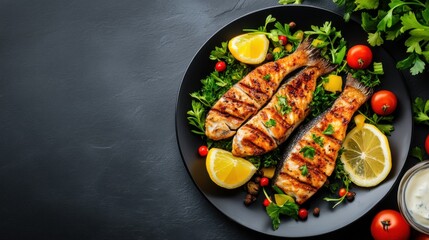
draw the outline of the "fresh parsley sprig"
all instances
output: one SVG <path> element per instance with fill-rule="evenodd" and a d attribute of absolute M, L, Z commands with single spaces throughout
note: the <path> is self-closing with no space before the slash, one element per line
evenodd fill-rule
<path fill-rule="evenodd" d="M 205 120 L 205 109 L 202 104 L 203 103 L 192 100 L 192 109 L 187 112 L 188 117 L 187 117 L 189 124 L 195 127 L 197 129 L 192 129 L 191 131 L 196 134 L 199 135 L 205 136 L 205 126 L 204 128 Z"/>
<path fill-rule="evenodd" d="M 426 125 L 429 125 L 429 99 L 425 100 L 422 98 L 421 97 L 416 97 L 412 106 L 414 118 L 417 124 L 418 123 Z"/>
<path fill-rule="evenodd" d="M 279 227 L 281 222 L 280 220 L 280 216 L 283 215 L 290 217 L 294 219 L 298 219 L 298 214 L 299 206 L 294 202 L 289 201 L 285 202 L 282 206 L 280 206 L 273 202 L 270 197 L 267 193 L 265 189 L 266 188 L 263 188 L 263 192 L 265 196 L 270 202 L 270 203 L 266 208 L 266 212 L 272 221 L 272 226 L 273 230 L 277 230 Z M 281 191 L 277 188 L 275 188 L 276 191 Z"/>
<path fill-rule="evenodd" d="M 426 100 L 420 97 L 416 97 L 412 105 L 413 114 L 413 118 L 416 123 L 425 125 L 429 125 L 429 99 Z M 410 155 L 422 161 L 424 157 L 425 152 L 421 147 L 417 146 L 411 149 L 410 154 Z"/>
<path fill-rule="evenodd" d="M 312 31 L 304 31 L 305 36 L 316 36 L 315 40 L 313 40 L 313 45 L 317 47 L 322 49 L 322 55 L 329 59 L 332 63 L 337 64 L 341 64 L 343 61 L 346 54 L 346 42 L 342 36 L 341 31 L 337 30 L 336 28 L 332 26 L 332 22 L 326 21 L 321 27 L 313 25 L 311 27 Z"/>

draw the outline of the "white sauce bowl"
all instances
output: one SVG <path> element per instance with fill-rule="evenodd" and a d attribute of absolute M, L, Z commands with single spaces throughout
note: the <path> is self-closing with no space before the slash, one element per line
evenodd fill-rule
<path fill-rule="evenodd" d="M 429 235 L 429 160 L 425 160 L 415 165 L 406 172 L 402 178 L 399 185 L 397 199 L 400 212 L 411 226 L 416 230 Z"/>

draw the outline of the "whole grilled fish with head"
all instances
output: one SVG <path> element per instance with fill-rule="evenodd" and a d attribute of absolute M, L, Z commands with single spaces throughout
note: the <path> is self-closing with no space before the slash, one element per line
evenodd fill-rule
<path fill-rule="evenodd" d="M 318 77 L 333 71 L 335 67 L 326 60 L 322 58 L 313 66 L 307 67 L 283 83 L 268 104 L 242 126 L 238 130 L 233 139 L 232 149 L 232 153 L 236 156 L 244 157 L 264 154 L 276 148 L 287 139 L 292 132 L 307 116 L 310 111 L 309 105 L 313 98 L 313 93 L 316 87 Z"/>
<path fill-rule="evenodd" d="M 318 50 L 312 46 L 310 40 L 305 40 L 300 45 L 295 52 L 284 58 L 271 62 L 266 63 L 256 68 L 233 86 L 215 103 L 206 116 L 205 127 L 205 133 L 208 138 L 215 140 L 225 139 L 233 136 L 238 128 L 250 117 L 257 113 L 260 108 L 269 100 L 277 89 L 284 78 L 296 69 L 306 66 L 311 66 L 317 64 L 321 57 Z"/>
<path fill-rule="evenodd" d="M 318 191 L 324 184 L 327 179 L 332 173 L 334 169 L 337 156 L 345 137 L 348 124 L 354 114 L 359 108 L 369 97 L 372 93 L 372 89 L 366 88 L 349 74 L 347 77 L 346 85 L 343 91 L 330 108 L 321 115 L 311 121 L 292 139 L 290 144 L 287 148 L 282 162 L 278 165 L 273 183 L 287 194 L 293 196 L 298 204 L 302 204 Z"/>

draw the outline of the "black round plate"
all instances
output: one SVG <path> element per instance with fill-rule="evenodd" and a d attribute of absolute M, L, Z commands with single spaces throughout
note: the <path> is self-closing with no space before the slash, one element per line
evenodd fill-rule
<path fill-rule="evenodd" d="M 244 206 L 243 202 L 245 194 L 242 189 L 228 190 L 216 186 L 210 179 L 205 168 L 205 160 L 198 155 L 197 150 L 203 142 L 201 138 L 191 132 L 191 128 L 188 124 L 186 112 L 191 108 L 191 93 L 201 88 L 200 80 L 206 76 L 213 70 L 214 62 L 209 59 L 210 51 L 222 42 L 242 33 L 242 29 L 249 28 L 255 29 L 264 24 L 266 17 L 270 14 L 283 24 L 292 21 L 296 22 L 298 29 L 309 30 L 311 25 L 321 26 L 325 21 L 331 21 L 333 26 L 341 30 L 349 46 L 357 44 L 366 44 L 367 35 L 356 22 L 345 23 L 342 17 L 332 12 L 315 7 L 300 5 L 289 5 L 269 8 L 254 12 L 239 18 L 225 26 L 216 33 L 205 43 L 192 60 L 184 76 L 177 100 L 176 117 L 176 129 L 177 139 L 184 163 L 190 175 L 197 186 L 210 202 L 221 212 L 238 223 L 250 229 L 270 235 L 288 237 L 305 237 L 318 235 L 331 232 L 350 224 L 372 209 L 391 190 L 405 163 L 411 141 L 412 125 L 412 118 L 410 98 L 402 76 L 396 68 L 394 59 L 382 48 L 373 48 L 374 61 L 383 62 L 385 72 L 380 88 L 392 90 L 397 96 L 399 105 L 395 114 L 394 131 L 389 138 L 392 156 L 393 166 L 389 175 L 382 183 L 373 188 L 364 188 L 352 187 L 357 194 L 355 201 L 341 204 L 332 210 L 332 204 L 322 200 L 327 192 L 319 192 L 306 203 L 310 210 L 315 207 L 321 208 L 321 215 L 317 218 L 310 215 L 306 221 L 297 221 L 283 217 L 279 230 L 273 231 L 270 220 L 261 204 L 263 198 L 262 193 L 259 197 L 258 201 L 249 207 Z"/>

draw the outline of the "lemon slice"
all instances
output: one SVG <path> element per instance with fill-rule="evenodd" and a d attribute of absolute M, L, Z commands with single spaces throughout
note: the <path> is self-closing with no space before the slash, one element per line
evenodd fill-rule
<path fill-rule="evenodd" d="M 206 160 L 206 167 L 209 175 L 212 181 L 218 185 L 224 188 L 231 189 L 236 188 L 243 185 L 248 182 L 257 170 L 255 166 L 250 162 L 243 158 L 233 156 L 231 152 L 216 148 L 211 148 L 208 153 Z"/>
<path fill-rule="evenodd" d="M 239 61 L 248 64 L 260 64 L 265 60 L 267 53 L 269 45 L 269 41 L 267 37 L 263 34 L 247 33 L 248 34 L 243 34 L 235 37 L 230 40 L 228 44 L 228 48 L 232 55 Z"/>
<path fill-rule="evenodd" d="M 374 125 L 365 123 L 361 128 L 356 127 L 348 133 L 344 141 L 343 146 L 345 150 L 341 156 L 341 160 L 344 164 L 344 168 L 349 174 L 351 181 L 357 185 L 363 187 L 372 187 L 377 185 L 387 177 L 391 169 L 392 164 L 391 161 L 391 153 L 387 137 L 376 127 Z"/>

